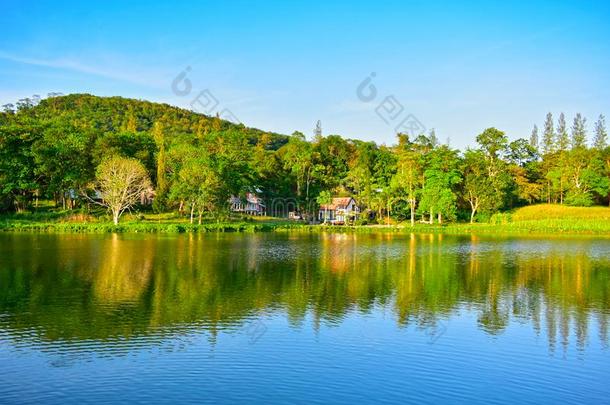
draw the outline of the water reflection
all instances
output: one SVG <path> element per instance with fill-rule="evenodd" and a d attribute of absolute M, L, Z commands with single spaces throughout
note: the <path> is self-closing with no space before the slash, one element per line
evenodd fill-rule
<path fill-rule="evenodd" d="M 340 324 L 346 315 L 356 312 L 373 316 L 390 311 L 393 315 L 386 319 L 397 327 L 412 325 L 429 329 L 464 312 L 476 314 L 477 323 L 470 326 L 491 335 L 501 335 L 512 323 L 529 325 L 547 339 L 550 351 L 573 344 L 584 351 L 588 340 L 594 338 L 607 345 L 610 308 L 610 245 L 607 240 L 581 239 L 511 239 L 445 236 L 441 235 L 271 234 L 242 235 L 234 234 L 163 236 L 11 235 L 0 235 L 0 334 L 14 347 L 37 345 L 48 348 L 84 345 L 110 347 L 113 353 L 123 353 L 131 347 L 148 347 L 168 339 L 203 332 L 213 341 L 220 330 L 236 331 L 262 314 L 281 313 L 296 327 L 309 315 L 317 323 Z"/>

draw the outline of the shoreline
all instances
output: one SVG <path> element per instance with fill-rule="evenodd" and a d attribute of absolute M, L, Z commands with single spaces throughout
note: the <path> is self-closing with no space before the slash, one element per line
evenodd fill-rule
<path fill-rule="evenodd" d="M 227 221 L 215 223 L 191 224 L 187 222 L 162 222 L 128 221 L 115 225 L 110 222 L 71 222 L 7 220 L 0 220 L 0 233 L 56 233 L 61 234 L 80 233 L 85 234 L 122 233 L 153 233 L 164 234 L 232 232 L 245 233 L 271 232 L 332 233 L 361 233 L 436 234 L 459 235 L 479 234 L 484 235 L 523 235 L 610 236 L 610 223 L 603 221 L 583 223 L 569 219 L 563 220 L 540 220 L 509 222 L 500 224 L 480 223 L 452 223 L 440 225 L 418 224 L 412 227 L 408 224 L 390 225 L 371 225 L 341 226 L 313 225 L 281 221 L 275 222 L 251 221 L 231 222 Z"/>

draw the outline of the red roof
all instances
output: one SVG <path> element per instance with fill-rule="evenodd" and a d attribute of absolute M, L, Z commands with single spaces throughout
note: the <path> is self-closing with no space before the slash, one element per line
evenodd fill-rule
<path fill-rule="evenodd" d="M 340 197 L 336 198 L 332 198 L 332 203 L 327 205 L 323 203 L 320 207 L 320 209 L 334 210 L 341 209 L 346 209 L 348 205 L 352 199 L 352 197 Z"/>

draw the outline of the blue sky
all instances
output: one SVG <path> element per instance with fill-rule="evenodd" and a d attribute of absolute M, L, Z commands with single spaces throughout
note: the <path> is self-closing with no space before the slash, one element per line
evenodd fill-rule
<path fill-rule="evenodd" d="M 528 137 L 534 124 L 541 126 L 546 112 L 565 112 L 570 120 L 577 111 L 588 117 L 590 132 L 599 113 L 610 115 L 610 3 L 601 1 L 455 2 L 423 2 L 294 1 L 166 2 L 146 1 L 122 2 L 2 1 L 0 5 L 0 105 L 34 94 L 85 92 L 105 96 L 115 95 L 164 102 L 187 108 L 199 93 L 207 89 L 218 102 L 216 110 L 227 109 L 247 125 L 284 133 L 299 130 L 311 136 L 316 121 L 321 119 L 324 133 L 393 144 L 394 129 L 401 118 L 412 114 L 427 128 L 435 128 L 440 140 L 450 139 L 453 146 L 462 147 L 473 144 L 475 136 L 490 125 L 503 130 L 512 138 Z M 403 107 L 394 119 L 382 119 L 375 110 L 389 95 Z M 192 92 L 182 96 L 173 93 L 171 83 L 188 65 Z M 357 87 L 373 72 L 376 97 L 368 103 L 357 98 Z"/>

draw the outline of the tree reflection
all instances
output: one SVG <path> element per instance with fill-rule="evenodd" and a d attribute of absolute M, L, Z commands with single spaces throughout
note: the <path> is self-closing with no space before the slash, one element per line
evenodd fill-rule
<path fill-rule="evenodd" d="M 546 336 L 551 351 L 560 343 L 566 350 L 572 336 L 583 350 L 590 335 L 597 336 L 606 345 L 608 341 L 608 316 L 610 308 L 610 259 L 602 254 L 589 255 L 596 242 L 585 240 L 552 242 L 434 235 L 369 235 L 328 233 L 319 235 L 266 234 L 244 235 L 185 235 L 178 237 L 108 235 L 103 237 L 68 235 L 42 236 L 2 235 L 2 252 L 12 252 L 0 258 L 0 312 L 6 315 L 0 326 L 16 337 L 23 331 L 36 330 L 38 338 L 53 341 L 124 339 L 126 345 L 133 337 L 154 335 L 156 339 L 185 327 L 194 327 L 206 331 L 213 337 L 221 330 L 236 328 L 261 313 L 273 312 L 285 314 L 294 326 L 300 326 L 307 315 L 311 315 L 316 323 L 340 324 L 343 318 L 354 311 L 372 313 L 381 308 L 391 309 L 399 326 L 429 327 L 461 310 L 477 313 L 477 327 L 489 334 L 500 334 L 513 322 L 529 323 L 537 332 Z M 588 332 L 594 326 L 598 333 Z"/>

